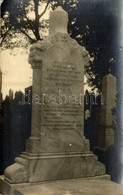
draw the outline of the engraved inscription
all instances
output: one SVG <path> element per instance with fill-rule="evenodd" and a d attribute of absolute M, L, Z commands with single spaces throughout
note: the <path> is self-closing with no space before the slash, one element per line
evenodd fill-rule
<path fill-rule="evenodd" d="M 83 121 L 82 123 L 83 113 L 83 96 L 81 93 L 81 89 L 83 84 L 82 71 L 78 65 L 78 64 L 73 61 L 68 61 L 67 59 L 56 61 L 58 60 L 51 60 L 51 64 L 46 66 L 45 69 L 44 79 L 46 87 L 45 88 L 45 104 L 43 105 L 42 118 L 42 125 L 45 129 L 50 130 L 71 130 L 82 129 Z M 49 96 L 46 95 L 49 94 Z"/>
<path fill-rule="evenodd" d="M 72 63 L 65 62 L 61 62 L 53 61 L 52 67 L 51 68 L 47 68 L 47 71 L 48 79 L 52 81 L 57 81 L 56 85 L 59 86 L 57 85 L 67 86 L 71 86 L 71 85 L 76 83 L 77 82 L 82 82 L 81 78 L 81 74 L 80 71 L 77 70 L 77 65 L 75 65 Z"/>

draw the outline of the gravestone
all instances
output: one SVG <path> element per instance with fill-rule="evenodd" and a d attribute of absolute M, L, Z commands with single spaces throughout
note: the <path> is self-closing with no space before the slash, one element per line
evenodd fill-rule
<path fill-rule="evenodd" d="M 30 50 L 29 61 L 33 69 L 32 106 L 32 118 L 31 137 L 27 140 L 26 147 L 26 151 L 21 154 L 20 156 L 15 159 L 16 162 L 5 170 L 5 179 L 3 183 L 4 189 L 3 194 L 10 192 L 14 193 L 14 189 L 21 184 L 21 186 L 34 184 L 38 182 L 85 177 L 99 176 L 101 175 L 105 177 L 105 168 L 103 164 L 99 162 L 97 158 L 89 149 L 89 142 L 84 136 L 84 66 L 88 66 L 89 57 L 87 52 L 74 40 L 67 34 L 67 30 L 68 14 L 59 6 L 50 16 L 50 35 L 45 39 L 34 44 Z"/>
<path fill-rule="evenodd" d="M 85 119 L 86 121 L 89 117 L 90 119 L 90 112 L 91 111 L 87 110 L 85 112 Z"/>
<path fill-rule="evenodd" d="M 98 131 L 97 144 L 99 148 L 107 148 L 113 145 L 114 143 L 114 137 L 113 120 L 113 108 L 117 107 L 116 106 L 116 77 L 110 74 L 107 74 L 103 79 L 102 91 L 103 97 L 103 104 L 101 105 L 100 118 L 99 127 Z"/>

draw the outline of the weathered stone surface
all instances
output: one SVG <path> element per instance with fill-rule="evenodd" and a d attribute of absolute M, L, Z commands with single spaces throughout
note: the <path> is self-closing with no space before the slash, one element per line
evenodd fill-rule
<path fill-rule="evenodd" d="M 3 189 L 5 190 L 0 191 L 1 194 L 4 195 L 2 194 L 11 195 L 15 195 L 17 192 L 17 194 L 21 192 L 22 194 L 22 190 L 24 190 L 23 193 L 26 193 L 28 188 L 29 190 L 31 186 L 35 186 L 34 187 L 38 185 L 39 187 L 39 185 L 43 187 L 41 188 L 45 188 L 43 186 L 43 184 L 49 184 L 47 183 L 53 184 L 54 182 L 54 184 L 59 180 L 55 181 L 47 182 L 48 181 L 44 182 L 40 182 L 26 183 L 12 184 L 2 179 L 1 178 L 0 183 L 2 183 L 2 185 L 0 187 L 2 188 L 3 185 Z M 88 177 L 85 179 L 90 181 L 90 179 L 102 180 L 106 180 L 108 182 L 110 180 L 110 176 L 108 175 L 104 175 L 100 176 L 90 177 L 88 179 Z M 73 180 L 64 180 L 65 181 L 61 180 L 58 182 L 66 182 L 67 184 L 67 181 L 69 181 L 69 182 L 71 181 L 71 183 L 72 185 L 72 181 L 74 181 L 76 180 L 71 179 Z M 34 191 L 35 194 L 38 193 L 38 187 L 37 190 Z M 29 195 L 31 195 L 30 192 L 29 193 L 28 191 Z M 64 187 L 63 185 L 63 189 L 64 191 Z M 39 192 L 41 193 L 40 189 Z M 84 178 L 81 179 L 84 180 Z M 33 192 L 33 190 L 30 191 Z M 50 189 L 48 186 L 47 187 Z M 79 180 L 78 178 L 77 180 Z"/>
<path fill-rule="evenodd" d="M 80 151 L 85 151 L 89 150 L 89 146 L 88 141 L 84 138 L 83 133 L 83 118 L 84 114 L 83 113 L 83 100 L 84 94 L 83 90 L 84 80 L 83 82 L 84 74 L 84 65 L 86 64 L 84 60 L 86 54 L 84 50 L 79 46 L 77 42 L 70 38 L 67 34 L 58 33 L 52 37 L 47 37 L 44 41 L 40 42 L 40 41 L 32 47 L 29 60 L 31 64 L 35 63 L 39 63 L 39 55 L 41 63 L 40 68 L 41 72 L 40 73 L 42 86 L 41 87 L 41 99 L 36 99 L 38 94 L 33 94 L 33 100 L 41 109 L 41 118 L 40 129 L 36 136 L 38 139 L 39 135 L 41 140 L 41 146 L 37 148 L 37 152 L 34 153 L 47 152 L 57 152 Z"/>
<path fill-rule="evenodd" d="M 50 26 L 49 31 L 50 35 L 53 35 L 59 32 L 64 33 L 68 34 L 67 33 L 68 17 L 68 16 L 67 12 L 64 11 L 60 5 L 54 12 L 51 12 L 50 17 Z"/>
<path fill-rule="evenodd" d="M 28 161 L 20 157 L 19 157 L 15 159 L 16 162 L 12 165 L 6 168 L 5 173 L 5 178 L 8 182 L 12 183 L 16 183 L 17 181 L 17 183 L 22 182 L 20 183 L 28 182 L 28 163 L 29 165 Z"/>
<path fill-rule="evenodd" d="M 23 153 L 20 157 L 20 158 L 23 163 L 24 160 L 28 166 L 19 165 L 20 161 L 16 161 L 16 163 L 6 169 L 5 176 L 5 180 L 11 183 L 17 183 L 45 181 L 61 179 L 68 179 L 84 177 L 89 177 L 101 175 L 105 175 L 105 166 L 99 162 L 97 158 L 94 154 L 90 152 L 86 153 L 80 153 L 75 152 L 71 153 L 67 153 L 61 154 L 56 153 L 55 156 L 52 152 L 52 154 L 44 155 L 32 155 L 27 153 Z"/>
<path fill-rule="evenodd" d="M 103 180 L 87 179 L 78 179 L 74 180 L 70 180 L 58 181 L 46 184 L 38 185 L 24 188 L 24 189 L 18 190 L 14 193 L 17 195 L 57 195 L 111 195 L 122 195 L 123 193 L 123 186 L 120 185 L 112 182 L 110 181 Z"/>

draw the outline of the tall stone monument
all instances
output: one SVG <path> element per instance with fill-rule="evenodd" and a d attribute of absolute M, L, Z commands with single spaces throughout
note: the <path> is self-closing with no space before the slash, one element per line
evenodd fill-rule
<path fill-rule="evenodd" d="M 30 51 L 29 60 L 33 70 L 33 76 L 32 119 L 32 124 L 31 137 L 27 140 L 26 149 L 20 156 L 15 159 L 15 164 L 12 165 L 5 170 L 5 176 L 4 185 L 8 191 L 13 184 L 16 186 L 21 183 L 22 185 L 31 184 L 38 182 L 56 180 L 78 178 L 105 175 L 105 166 L 99 162 L 97 158 L 89 149 L 89 143 L 84 136 L 84 90 L 84 66 L 88 65 L 89 58 L 87 52 L 74 40 L 67 34 L 68 14 L 59 6 L 50 16 L 50 35 L 42 41 L 39 41 L 33 45 Z M 5 189 L 3 195 L 8 193 Z"/>
<path fill-rule="evenodd" d="M 99 148 L 105 148 L 105 149 L 113 145 L 114 143 L 114 137 L 113 120 L 113 108 L 117 107 L 116 106 L 116 77 L 110 74 L 107 74 L 103 79 L 102 93 L 103 95 L 103 104 L 101 105 L 100 120 L 99 124 L 97 140 L 97 144 Z"/>

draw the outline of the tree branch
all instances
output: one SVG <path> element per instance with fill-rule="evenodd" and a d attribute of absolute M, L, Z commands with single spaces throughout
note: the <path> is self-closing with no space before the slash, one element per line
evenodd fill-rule
<path fill-rule="evenodd" d="M 38 21 L 38 16 L 39 18 L 38 11 L 38 6 L 39 0 L 33 0 L 34 4 L 34 8 L 35 16 L 35 20 Z"/>
<path fill-rule="evenodd" d="M 40 38 L 39 29 L 39 17 L 38 10 L 39 0 L 33 0 L 34 2 L 34 7 L 35 15 L 35 19 L 34 32 L 35 36 L 37 40 L 40 40 L 41 36 Z"/>
<path fill-rule="evenodd" d="M 24 15 L 27 21 L 30 25 L 30 29 L 31 29 L 34 35 L 35 35 L 34 28 L 33 21 L 28 18 L 26 12 L 25 7 L 23 5 Z"/>
<path fill-rule="evenodd" d="M 49 5 L 50 1 L 48 1 L 45 7 L 43 12 L 39 15 L 39 19 L 44 15 Z"/>
<path fill-rule="evenodd" d="M 1 41 L 0 45 L 1 47 L 8 33 L 11 29 L 12 28 L 9 29 L 4 33 Z"/>
<path fill-rule="evenodd" d="M 19 27 L 18 28 L 24 35 L 28 37 L 28 39 L 32 42 L 30 43 L 35 43 L 36 41 L 36 40 L 32 38 L 23 30 Z"/>

